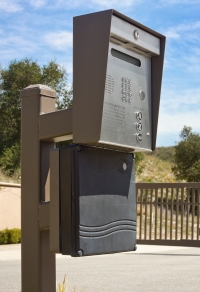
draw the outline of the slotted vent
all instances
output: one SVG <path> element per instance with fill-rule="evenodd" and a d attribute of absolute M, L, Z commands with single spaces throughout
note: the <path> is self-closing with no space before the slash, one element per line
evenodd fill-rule
<path fill-rule="evenodd" d="M 113 78 L 109 75 L 106 76 L 106 77 L 105 92 L 109 94 L 113 94 L 112 93 L 114 90 L 114 82 Z"/>

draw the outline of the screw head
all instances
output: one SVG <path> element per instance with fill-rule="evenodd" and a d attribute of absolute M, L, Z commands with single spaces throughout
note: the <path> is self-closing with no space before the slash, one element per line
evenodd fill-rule
<path fill-rule="evenodd" d="M 136 29 L 134 32 L 134 37 L 137 41 L 139 38 L 139 33 Z"/>
<path fill-rule="evenodd" d="M 79 256 L 82 256 L 83 255 L 83 251 L 81 250 L 80 250 L 77 252 Z"/>
<path fill-rule="evenodd" d="M 81 146 L 79 145 L 77 145 L 77 150 L 80 151 L 81 151 Z"/>

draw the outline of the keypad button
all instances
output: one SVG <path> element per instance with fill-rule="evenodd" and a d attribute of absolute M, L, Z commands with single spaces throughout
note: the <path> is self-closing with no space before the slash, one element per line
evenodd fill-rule
<path fill-rule="evenodd" d="M 136 139 L 138 142 L 142 142 L 142 134 L 141 133 L 137 133 L 136 135 Z"/>
<path fill-rule="evenodd" d="M 138 132 L 142 131 L 142 123 L 136 123 L 136 127 L 137 131 L 140 131 Z"/>
<path fill-rule="evenodd" d="M 137 120 L 141 120 L 142 118 L 142 112 L 136 112 L 136 116 Z"/>

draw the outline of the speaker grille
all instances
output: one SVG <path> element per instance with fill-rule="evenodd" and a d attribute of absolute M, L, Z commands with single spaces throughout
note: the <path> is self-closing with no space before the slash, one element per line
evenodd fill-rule
<path fill-rule="evenodd" d="M 114 92 L 114 82 L 113 78 L 109 75 L 106 76 L 105 91 L 106 93 L 111 94 Z"/>

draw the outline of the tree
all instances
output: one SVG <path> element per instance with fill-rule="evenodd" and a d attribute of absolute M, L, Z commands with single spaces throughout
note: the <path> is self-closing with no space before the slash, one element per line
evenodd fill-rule
<path fill-rule="evenodd" d="M 65 69 L 59 65 L 54 61 L 50 61 L 48 64 L 41 67 L 36 62 L 26 58 L 20 62 L 15 60 L 10 63 L 7 69 L 0 69 L 0 155 L 5 148 L 9 148 L 15 143 L 20 141 L 21 106 L 20 90 L 32 84 L 43 84 L 47 85 L 53 89 L 57 91 L 57 99 L 56 101 L 58 109 L 63 108 L 70 106 L 72 97 L 72 90 L 67 90 L 67 74 Z"/>
<path fill-rule="evenodd" d="M 175 165 L 172 169 L 177 179 L 184 180 L 188 182 L 199 182 L 200 180 L 200 135 L 192 132 L 192 128 L 190 127 L 184 126 L 182 132 L 181 130 L 180 137 L 181 139 L 175 147 L 175 152 L 174 157 L 175 161 Z"/>
<path fill-rule="evenodd" d="M 46 84 L 57 92 L 57 98 L 56 103 L 58 109 L 69 107 L 72 101 L 72 90 L 67 90 L 67 74 L 66 69 L 58 64 L 54 61 L 50 61 L 47 65 L 40 66 L 37 62 L 27 58 L 20 61 L 11 61 L 7 69 L 2 69 L 0 66 L 0 156 L 4 156 L 8 149 L 13 149 L 13 152 L 20 147 L 16 147 L 20 144 L 20 136 L 21 114 L 21 107 L 20 90 L 32 84 Z M 15 159 L 15 165 L 19 164 L 20 156 L 18 160 L 17 164 Z M 9 152 L 11 157 L 11 153 Z"/>

